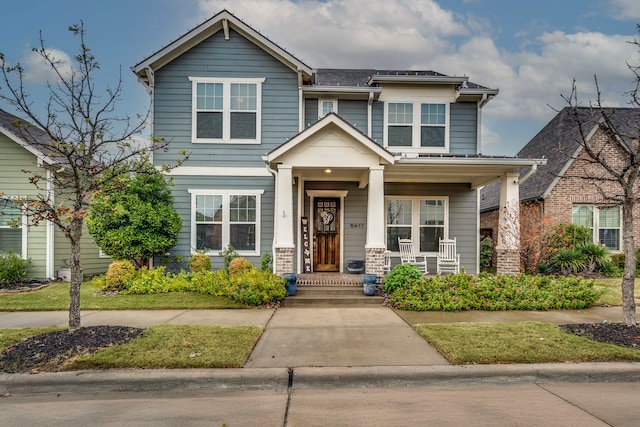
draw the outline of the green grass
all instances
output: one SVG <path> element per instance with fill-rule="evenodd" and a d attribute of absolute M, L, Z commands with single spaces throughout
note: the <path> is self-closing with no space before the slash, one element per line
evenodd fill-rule
<path fill-rule="evenodd" d="M 595 305 L 603 305 L 622 306 L 622 293 L 621 289 L 622 277 L 615 277 L 613 278 L 599 278 L 595 280 L 596 284 L 596 288 L 601 290 L 604 292 L 597 301 Z M 635 284 L 634 293 L 637 303 L 640 303 L 640 278 L 635 278 Z"/>
<path fill-rule="evenodd" d="M 242 367 L 262 333 L 262 328 L 257 326 L 204 326 L 182 325 L 160 325 L 147 328 L 143 336 L 124 344 L 102 349 L 94 354 L 80 356 L 67 362 L 64 367 L 65 370 L 97 369 L 122 369 L 139 368 L 156 369 L 189 368 L 237 368 Z M 63 329 L 58 327 L 40 328 L 0 329 L 0 354 L 8 347 L 26 337 Z"/>
<path fill-rule="evenodd" d="M 518 322 L 514 323 L 464 323 L 442 324 L 417 324 L 413 327 L 452 364 L 497 364 L 530 363 L 596 362 L 628 360 L 640 362 L 640 351 L 594 341 L 561 331 L 554 324 L 539 322 Z"/>
<path fill-rule="evenodd" d="M 182 325 L 160 325 L 147 328 L 143 337 L 137 338 L 126 344 L 103 349 L 92 355 L 81 356 L 73 360 L 65 366 L 65 370 L 94 369 L 119 369 L 136 368 L 159 369 L 186 368 L 238 368 L 243 366 L 262 332 L 262 328 L 255 326 L 204 326 Z"/>
<path fill-rule="evenodd" d="M 101 291 L 86 282 L 81 285 L 81 310 L 131 310 L 154 309 L 213 309 L 246 308 L 245 305 L 234 302 L 227 298 L 204 294 L 183 292 L 141 295 L 103 295 Z M 0 294 L 0 311 L 45 311 L 68 310 L 69 304 L 69 284 L 65 282 L 59 282 L 33 292 L 13 293 L 6 293 Z"/>

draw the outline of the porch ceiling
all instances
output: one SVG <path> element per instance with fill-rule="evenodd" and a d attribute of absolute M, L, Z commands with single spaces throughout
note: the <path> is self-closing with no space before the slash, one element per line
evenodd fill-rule
<path fill-rule="evenodd" d="M 531 168 L 540 163 L 540 159 L 514 159 L 492 158 L 488 159 L 478 158 L 419 158 L 417 159 L 400 159 L 393 165 L 385 166 L 384 178 L 385 182 L 410 182 L 467 184 L 472 188 L 477 188 L 498 179 L 505 174 L 514 172 L 523 167 Z"/>

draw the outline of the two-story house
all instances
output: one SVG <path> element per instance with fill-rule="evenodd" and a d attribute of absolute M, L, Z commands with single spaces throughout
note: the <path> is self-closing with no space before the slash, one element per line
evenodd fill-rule
<path fill-rule="evenodd" d="M 347 260 L 364 260 L 366 273 L 382 274 L 385 249 L 398 255 L 398 237 L 411 237 L 417 252 L 433 256 L 433 272 L 440 238 L 456 238 L 462 265 L 467 272 L 478 272 L 479 232 L 479 187 L 502 177 L 502 204 L 518 200 L 518 168 L 535 166 L 539 160 L 483 156 L 479 154 L 482 109 L 499 91 L 470 82 L 467 77 L 449 76 L 437 72 L 363 69 L 314 69 L 230 13 L 224 10 L 131 68 L 151 93 L 153 106 L 153 134 L 170 140 L 169 151 L 154 154 L 155 165 L 174 162 L 180 149 L 192 153 L 189 160 L 173 171 L 175 206 L 182 216 L 184 228 L 173 254 L 185 256 L 204 249 L 220 267 L 219 252 L 230 245 L 241 255 L 257 264 L 262 253 L 273 253 L 275 273 L 346 272 Z M 509 271 L 510 257 L 518 256 L 517 241 L 504 244 L 502 271 Z"/>

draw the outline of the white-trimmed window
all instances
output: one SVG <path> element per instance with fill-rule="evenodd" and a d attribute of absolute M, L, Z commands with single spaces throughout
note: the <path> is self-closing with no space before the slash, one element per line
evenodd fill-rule
<path fill-rule="evenodd" d="M 192 84 L 192 138 L 193 142 L 216 143 L 236 143 L 255 144 L 260 143 L 261 127 L 261 91 L 264 78 L 245 79 L 190 77 Z"/>
<path fill-rule="evenodd" d="M 0 198 L 0 251 L 11 251 L 16 254 L 26 258 L 27 244 L 27 226 L 26 228 L 27 219 L 25 214 L 22 210 L 20 205 L 14 200 L 10 198 Z"/>
<path fill-rule="evenodd" d="M 439 239 L 448 237 L 448 197 L 415 198 L 390 196 L 386 200 L 386 226 L 387 248 L 393 252 L 399 251 L 398 238 L 405 238 L 412 239 L 418 250 L 423 253 L 438 253 Z"/>
<path fill-rule="evenodd" d="M 194 250 L 205 250 L 214 255 L 230 245 L 241 255 L 260 255 L 260 217 L 261 196 L 265 190 L 246 191 L 224 190 L 189 190 L 192 196 L 191 225 L 191 245 Z"/>
<path fill-rule="evenodd" d="M 572 212 L 572 223 L 587 227 L 592 230 L 593 241 L 602 245 L 613 251 L 617 251 L 621 250 L 621 239 L 622 235 L 621 218 L 621 206 L 600 206 L 588 205 L 574 205 Z"/>
<path fill-rule="evenodd" d="M 447 152 L 449 145 L 448 129 L 449 103 L 399 102 L 387 102 L 385 106 L 386 110 L 386 144 L 391 150 L 395 147 L 406 147 L 431 152 Z"/>
<path fill-rule="evenodd" d="M 338 113 L 338 104 L 337 99 L 319 99 L 318 104 L 319 118 L 321 118 L 332 112 L 334 113 Z"/>

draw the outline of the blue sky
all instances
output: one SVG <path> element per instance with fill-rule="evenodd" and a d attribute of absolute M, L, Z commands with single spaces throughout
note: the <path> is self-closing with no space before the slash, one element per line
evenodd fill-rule
<path fill-rule="evenodd" d="M 86 27 L 88 45 L 101 64 L 97 86 L 115 85 L 120 69 L 124 83 L 122 98 L 117 107 L 122 114 L 143 113 L 148 103 L 148 96 L 129 68 L 224 8 L 225 8 L 312 67 L 403 69 L 428 69 L 451 75 L 466 75 L 474 82 L 500 90 L 500 94 L 485 107 L 483 115 L 483 154 L 513 155 L 555 115 L 553 108 L 565 107 L 560 95 L 569 93 L 573 77 L 577 79 L 581 101 L 586 104 L 595 97 L 593 77 L 596 73 L 606 102 L 613 106 L 627 106 L 624 92 L 632 89 L 633 77 L 625 63 L 640 65 L 640 53 L 629 41 L 639 38 L 636 24 L 640 22 L 640 0 L 547 0 L 527 1 L 503 0 L 334 0 L 317 1 L 299 0 L 127 0 L 26 0 L 3 4 L 0 28 L 0 49 L 9 63 L 21 62 L 30 74 L 29 88 L 34 102 L 46 102 L 44 83 L 46 76 L 31 56 L 31 48 L 37 45 L 41 30 L 47 47 L 71 55 L 77 52 L 77 40 L 65 29 L 82 20 Z M 1 101 L 0 108 L 17 113 Z"/>

